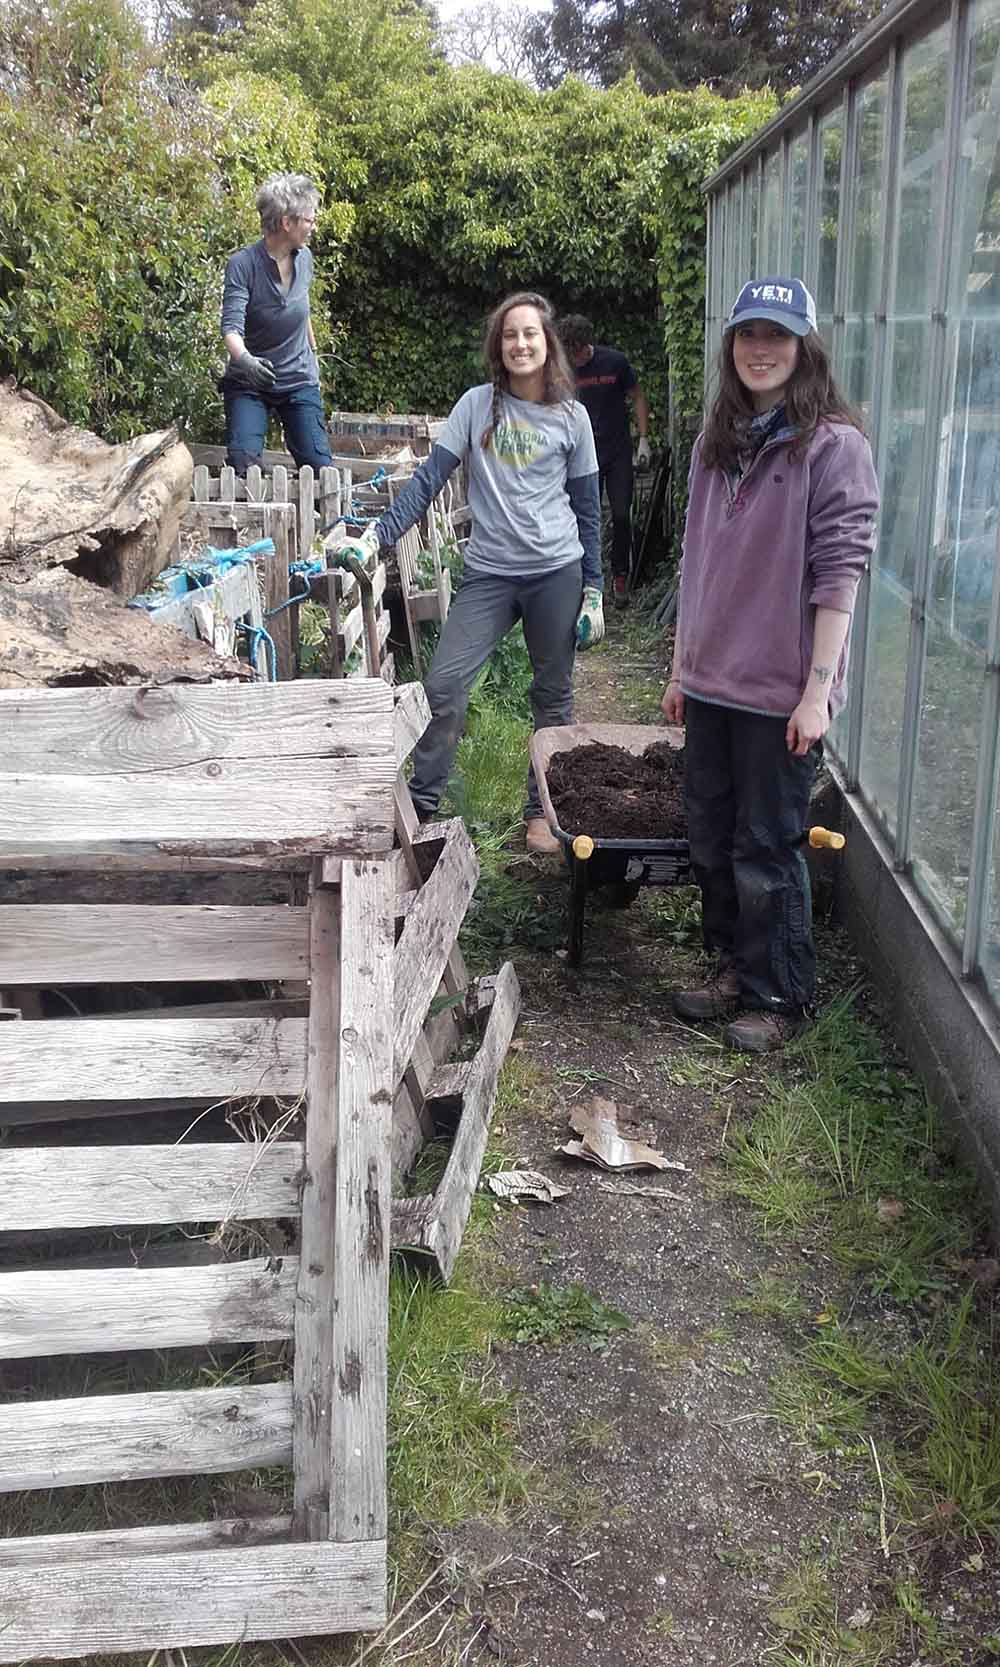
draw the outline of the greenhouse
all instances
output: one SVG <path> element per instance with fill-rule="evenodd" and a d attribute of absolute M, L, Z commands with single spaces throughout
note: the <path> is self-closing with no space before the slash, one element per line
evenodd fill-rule
<path fill-rule="evenodd" d="M 852 647 L 851 698 L 830 736 L 829 753 L 858 837 L 850 842 L 841 889 L 894 996 L 907 1041 L 961 1113 L 982 1161 L 1000 1179 L 997 1015 L 1000 1010 L 1000 820 L 997 816 L 1000 614 L 1000 0 L 955 0 L 951 7 L 905 0 L 888 8 L 761 132 L 734 154 L 709 182 L 706 366 L 710 380 L 727 308 L 747 275 L 800 274 L 816 295 L 819 329 L 832 346 L 838 378 L 866 420 L 883 489 L 879 541 L 859 602 Z"/>

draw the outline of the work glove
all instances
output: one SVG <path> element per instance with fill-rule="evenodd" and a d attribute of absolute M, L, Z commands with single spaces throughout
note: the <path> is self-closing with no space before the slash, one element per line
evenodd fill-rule
<path fill-rule="evenodd" d="M 649 439 L 644 436 L 639 438 L 636 448 L 634 460 L 634 467 L 642 473 L 649 468 L 651 453 Z"/>
<path fill-rule="evenodd" d="M 605 627 L 602 592 L 595 587 L 588 586 L 584 589 L 581 608 L 577 619 L 575 631 L 577 646 L 582 649 L 589 648 L 601 640 L 605 633 Z"/>
<path fill-rule="evenodd" d="M 276 374 L 269 360 L 255 357 L 245 348 L 235 362 L 235 366 L 250 387 L 257 391 L 267 391 L 273 387 L 276 379 Z"/>
<path fill-rule="evenodd" d="M 371 523 L 359 535 L 349 531 L 346 537 L 342 536 L 336 546 L 336 555 L 345 552 L 353 556 L 362 563 L 366 562 L 370 556 L 379 554 L 381 546 L 377 531 L 377 523 Z"/>

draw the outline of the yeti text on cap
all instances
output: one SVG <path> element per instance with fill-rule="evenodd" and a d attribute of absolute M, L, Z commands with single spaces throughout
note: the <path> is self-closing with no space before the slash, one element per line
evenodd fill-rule
<path fill-rule="evenodd" d="M 791 304 L 794 298 L 792 290 L 783 286 L 767 284 L 762 286 L 751 286 L 751 293 L 754 299 L 769 302 L 777 301 Z"/>

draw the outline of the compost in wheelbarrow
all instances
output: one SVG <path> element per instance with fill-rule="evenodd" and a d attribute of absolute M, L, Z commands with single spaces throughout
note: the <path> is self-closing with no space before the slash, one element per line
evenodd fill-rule
<path fill-rule="evenodd" d="M 546 820 L 562 846 L 570 877 L 568 959 L 576 966 L 582 957 L 585 908 L 588 891 L 613 886 L 616 902 L 629 903 L 644 885 L 674 885 L 691 883 L 689 849 L 676 808 L 677 792 L 665 796 L 663 814 L 672 825 L 669 832 L 659 826 L 618 836 L 601 831 L 601 805 L 595 802 L 593 818 L 588 818 L 585 808 L 567 798 L 574 821 L 567 827 L 554 807 L 549 777 L 556 759 L 582 748 L 616 748 L 611 771 L 611 801 L 617 800 L 614 827 L 630 826 L 629 782 L 622 772 L 621 752 L 638 760 L 650 748 L 666 744 L 679 751 L 683 746 L 683 732 L 677 728 L 608 724 L 580 724 L 540 729 L 532 739 L 531 752 Z M 634 804 L 641 804 L 641 795 L 633 794 Z"/>

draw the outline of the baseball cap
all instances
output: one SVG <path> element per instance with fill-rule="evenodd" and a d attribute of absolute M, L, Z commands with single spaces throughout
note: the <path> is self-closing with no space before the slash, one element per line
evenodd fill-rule
<path fill-rule="evenodd" d="M 761 320 L 777 324 L 799 336 L 804 336 L 816 329 L 816 309 L 812 295 L 799 279 L 774 276 L 748 281 L 740 291 L 724 327 L 726 330 L 753 320 Z"/>

